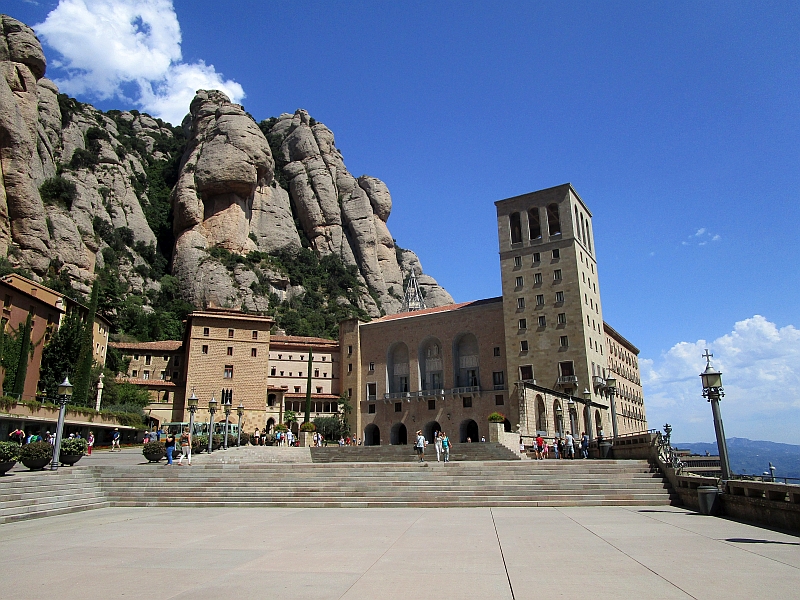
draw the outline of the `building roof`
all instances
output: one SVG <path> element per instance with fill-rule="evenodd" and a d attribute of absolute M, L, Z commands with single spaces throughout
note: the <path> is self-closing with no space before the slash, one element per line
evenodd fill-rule
<path fill-rule="evenodd" d="M 316 345 L 321 346 L 333 346 L 338 347 L 339 344 L 337 340 L 332 340 L 325 338 L 301 336 L 281 335 L 270 335 L 270 345 L 275 344 L 302 346 Z"/>
<path fill-rule="evenodd" d="M 115 380 L 119 383 L 129 383 L 140 386 L 166 388 L 166 387 L 173 388 L 182 387 L 172 381 L 159 379 L 153 379 L 131 378 L 123 376 L 121 377 L 118 376 Z"/>
<path fill-rule="evenodd" d="M 268 322 L 270 323 L 274 322 L 272 318 L 268 316 L 246 313 L 235 309 L 217 308 L 206 308 L 208 309 L 194 311 L 187 316 L 188 321 L 194 318 L 223 318 L 239 320 L 256 321 Z"/>
<path fill-rule="evenodd" d="M 447 305 L 438 307 L 433 307 L 415 311 L 398 313 L 381 317 L 370 322 L 371 323 L 376 323 L 405 318 L 412 318 L 441 313 L 448 312 L 490 304 L 502 302 L 502 296 L 497 297 Z"/>
<path fill-rule="evenodd" d="M 62 295 L 36 282 L 15 273 L 11 273 L 0 278 L 0 281 L 13 288 L 17 291 L 41 303 L 64 313 L 66 309 Z M 38 292 L 42 292 L 41 296 Z"/>
<path fill-rule="evenodd" d="M 603 323 L 604 327 L 604 331 L 634 354 L 638 355 L 640 351 L 628 340 L 620 334 L 612 327 L 604 321 Z"/>
<path fill-rule="evenodd" d="M 166 341 L 146 342 L 110 342 L 108 346 L 121 350 L 134 350 L 143 351 L 166 352 L 174 352 L 182 349 L 183 343 L 181 340 L 164 340 Z"/>
<path fill-rule="evenodd" d="M 589 208 L 588 208 L 583 200 L 574 188 L 570 182 L 546 188 L 496 201 L 495 204 L 496 206 L 507 201 L 514 200 L 528 196 L 540 194 L 545 194 L 549 192 L 553 193 L 562 189 L 564 192 L 571 191 L 578 200 L 589 215 L 590 217 L 593 216 Z"/>

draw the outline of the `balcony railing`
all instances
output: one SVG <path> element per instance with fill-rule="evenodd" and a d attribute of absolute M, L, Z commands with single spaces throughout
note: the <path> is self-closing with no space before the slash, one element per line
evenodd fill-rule
<path fill-rule="evenodd" d="M 421 390 L 415 393 L 418 397 L 426 397 L 444 395 L 446 390 L 442 389 L 433 389 L 431 390 Z"/>
<path fill-rule="evenodd" d="M 480 386 L 466 386 L 462 387 L 453 388 L 448 392 L 452 395 L 455 395 L 467 393 L 480 392 Z"/>
<path fill-rule="evenodd" d="M 384 399 L 408 398 L 413 394 L 410 392 L 402 392 L 384 393 Z"/>
<path fill-rule="evenodd" d="M 370 402 L 375 402 L 376 400 L 376 395 L 367 395 L 367 401 Z"/>
<path fill-rule="evenodd" d="M 593 382 L 595 386 L 601 387 L 601 388 L 606 386 L 606 383 L 604 378 L 600 376 L 595 375 L 594 377 L 593 375 Z"/>
<path fill-rule="evenodd" d="M 578 380 L 577 376 L 571 375 L 566 376 L 559 376 L 557 380 L 557 385 L 572 384 L 577 384 Z"/>

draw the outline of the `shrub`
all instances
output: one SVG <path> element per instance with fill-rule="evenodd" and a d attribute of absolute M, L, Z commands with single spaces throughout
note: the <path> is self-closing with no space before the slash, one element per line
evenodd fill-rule
<path fill-rule="evenodd" d="M 62 206 L 70 210 L 73 202 L 77 196 L 77 189 L 74 183 L 60 176 L 55 176 L 44 181 L 39 188 L 41 198 L 44 204 L 49 205 L 57 205 Z"/>
<path fill-rule="evenodd" d="M 284 432 L 288 431 L 288 427 L 284 424 L 277 424 L 274 426 L 274 430 L 277 431 Z"/>
<path fill-rule="evenodd" d="M 218 450 L 222 445 L 222 435 L 216 434 L 212 436 L 212 450 Z"/>
<path fill-rule="evenodd" d="M 84 439 L 69 438 L 62 440 L 60 451 L 62 455 L 85 455 L 88 447 L 88 442 Z"/>
<path fill-rule="evenodd" d="M 166 454 L 166 447 L 164 443 L 156 441 L 152 441 L 144 444 L 142 450 L 143 455 L 156 455 L 160 454 L 162 455 Z"/>
<path fill-rule="evenodd" d="M 502 423 L 505 421 L 505 417 L 506 416 L 501 413 L 497 412 L 492 412 L 494 413 L 489 414 L 488 419 L 489 422 L 494 423 Z"/>
<path fill-rule="evenodd" d="M 316 425 L 312 422 L 305 422 L 300 425 L 300 431 L 310 432 L 314 432 L 316 429 Z"/>
<path fill-rule="evenodd" d="M 98 156 L 90 151 L 79 148 L 77 148 L 74 152 L 69 163 L 69 168 L 74 169 L 89 168 L 93 169 L 99 162 Z"/>
<path fill-rule="evenodd" d="M 241 445 L 246 445 L 250 443 L 251 443 L 251 438 L 250 434 L 246 433 L 247 432 L 242 431 L 240 441 L 241 439 Z"/>
<path fill-rule="evenodd" d="M 208 436 L 204 435 L 196 435 L 192 437 L 192 453 L 199 453 L 208 449 Z"/>
<path fill-rule="evenodd" d="M 0 442 L 0 463 L 2 463 L 19 460 L 20 452 L 20 446 L 14 442 Z"/>
<path fill-rule="evenodd" d="M 24 460 L 52 459 L 53 453 L 53 446 L 47 442 L 42 441 L 40 442 L 33 442 L 21 447 L 19 459 Z"/>

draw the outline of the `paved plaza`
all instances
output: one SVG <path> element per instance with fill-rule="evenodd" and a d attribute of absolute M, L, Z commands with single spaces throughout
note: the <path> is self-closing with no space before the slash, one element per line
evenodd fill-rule
<path fill-rule="evenodd" d="M 796 598 L 800 587 L 800 538 L 720 518 L 702 516 L 675 507 L 578 508 L 358 509 L 227 509 L 112 508 L 0 525 L 0 596 L 17 600 L 49 598 L 256 598 L 267 597 L 328 599 L 505 598 L 528 599 L 577 598 Z"/>

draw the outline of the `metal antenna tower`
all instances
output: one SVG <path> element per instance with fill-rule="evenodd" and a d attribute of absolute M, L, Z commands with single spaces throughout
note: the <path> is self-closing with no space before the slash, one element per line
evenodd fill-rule
<path fill-rule="evenodd" d="M 414 269 L 412 268 L 405 288 L 404 299 L 401 312 L 408 312 L 420 310 L 426 308 L 424 300 L 419 288 Z"/>

